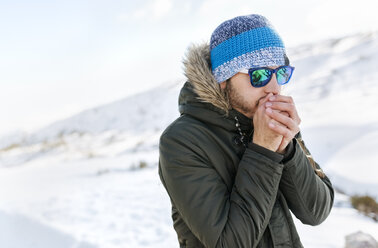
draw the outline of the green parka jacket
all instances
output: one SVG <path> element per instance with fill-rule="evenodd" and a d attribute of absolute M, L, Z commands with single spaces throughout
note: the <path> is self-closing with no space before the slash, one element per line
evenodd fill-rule
<path fill-rule="evenodd" d="M 234 247 L 238 248 L 267 247 L 303 247 L 294 225 L 290 211 L 304 224 L 317 225 L 324 221 L 330 212 L 333 202 L 334 193 L 331 183 L 311 157 L 299 134 L 290 144 L 290 154 L 285 157 L 257 146 L 251 142 L 253 130 L 252 120 L 230 108 L 227 95 L 223 93 L 210 72 L 209 46 L 205 44 L 191 47 L 184 62 L 186 75 L 188 80 L 181 90 L 179 98 L 179 109 L 181 116 L 168 126 L 161 136 L 159 147 L 159 172 L 160 178 L 171 199 L 173 224 L 178 236 L 180 247 Z M 236 116 L 248 143 L 245 147 L 240 141 L 240 134 L 236 126 Z"/>

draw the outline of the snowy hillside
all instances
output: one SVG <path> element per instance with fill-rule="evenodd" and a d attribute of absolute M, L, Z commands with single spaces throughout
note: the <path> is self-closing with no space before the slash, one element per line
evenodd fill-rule
<path fill-rule="evenodd" d="M 327 41 L 319 44 L 305 45 L 292 49 L 290 54 L 296 70 L 292 79 L 294 83 L 287 86 L 286 93 L 294 97 L 302 122 L 301 126 L 304 138 L 316 159 L 330 175 L 334 184 L 340 189 L 349 193 L 368 193 L 378 198 L 378 137 L 378 112 L 376 108 L 378 101 L 378 32 L 374 33 L 360 34 Z"/>
<path fill-rule="evenodd" d="M 157 176 L 158 142 L 161 132 L 179 115 L 177 105 L 179 91 L 185 81 L 179 81 L 158 86 L 152 90 L 105 105 L 84 111 L 68 119 L 58 121 L 31 134 L 16 133 L 0 138 L 0 246 L 21 248 L 32 247 L 46 248 L 51 247 L 110 247 L 178 247 L 170 216 L 170 202 Z M 347 194 L 369 194 L 378 198 L 378 113 L 376 109 L 378 97 L 378 32 L 354 35 L 312 44 L 306 44 L 288 50 L 292 65 L 296 67 L 292 80 L 284 89 L 284 93 L 293 96 L 302 120 L 301 129 L 305 142 L 314 156 L 336 187 Z M 298 230 L 305 247 L 342 247 L 346 235 L 359 230 L 370 233 L 378 240 L 378 224 L 356 212 L 348 202 L 348 196 L 339 193 L 330 217 L 319 227 L 309 227 L 297 222 Z"/>
<path fill-rule="evenodd" d="M 182 80 L 163 85 L 143 93 L 106 105 L 84 111 L 68 119 L 55 122 L 48 126 L 43 128 L 36 132 L 26 136 L 19 133 L 17 135 L 0 138 L 0 165 L 4 167 L 16 166 L 37 158 L 51 156 L 65 160 L 120 156 L 127 154 L 133 154 L 138 151 L 147 151 L 156 150 L 160 134 L 169 123 L 177 117 L 177 96 L 180 89 Z"/>

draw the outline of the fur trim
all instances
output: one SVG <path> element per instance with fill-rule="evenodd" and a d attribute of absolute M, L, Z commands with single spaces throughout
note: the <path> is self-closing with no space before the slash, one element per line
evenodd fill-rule
<path fill-rule="evenodd" d="M 209 103 L 220 109 L 225 112 L 226 117 L 231 107 L 229 102 L 229 98 L 226 90 L 222 90 L 220 86 L 216 81 L 211 71 L 210 50 L 208 42 L 200 45 L 191 45 L 189 48 L 183 61 L 184 67 L 184 72 L 189 82 L 193 86 L 195 93 L 199 96 L 198 100 Z"/>

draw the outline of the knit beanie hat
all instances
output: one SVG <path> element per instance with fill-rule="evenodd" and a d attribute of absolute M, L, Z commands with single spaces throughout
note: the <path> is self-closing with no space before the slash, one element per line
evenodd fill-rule
<path fill-rule="evenodd" d="M 247 69 L 255 67 L 270 66 L 280 66 L 285 64 L 285 48 L 282 40 L 268 20 L 264 16 L 253 14 L 245 16 L 239 16 L 224 22 L 218 26 L 212 34 L 210 42 L 210 53 L 212 72 L 217 82 L 220 83 L 230 78 L 242 69 Z"/>

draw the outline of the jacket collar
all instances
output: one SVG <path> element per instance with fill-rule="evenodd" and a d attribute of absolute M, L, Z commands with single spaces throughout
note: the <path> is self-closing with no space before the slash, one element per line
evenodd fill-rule
<path fill-rule="evenodd" d="M 192 45 L 188 50 L 186 56 L 183 61 L 184 67 L 184 72 L 189 82 L 193 87 L 194 91 L 198 96 L 198 100 L 202 102 L 206 102 L 211 104 L 218 108 L 223 114 L 228 115 L 228 112 L 231 108 L 228 97 L 226 92 L 222 91 L 220 85 L 216 81 L 211 71 L 210 50 L 209 44 L 205 43 L 200 45 Z"/>
<path fill-rule="evenodd" d="M 181 114 L 186 113 L 194 116 L 197 118 L 210 123 L 221 126 L 231 131 L 237 131 L 235 116 L 239 121 L 241 130 L 246 133 L 249 133 L 252 128 L 252 120 L 231 107 L 227 93 L 221 89 L 220 85 L 216 81 L 211 71 L 210 50 L 209 45 L 206 43 L 199 45 L 192 45 L 189 49 L 183 61 L 185 74 L 188 80 L 181 90 L 179 100 L 179 109 Z"/>

